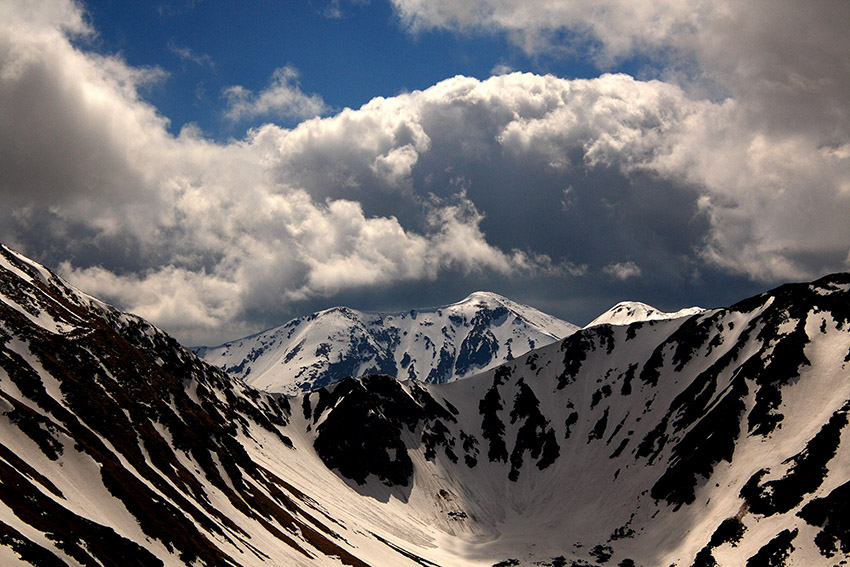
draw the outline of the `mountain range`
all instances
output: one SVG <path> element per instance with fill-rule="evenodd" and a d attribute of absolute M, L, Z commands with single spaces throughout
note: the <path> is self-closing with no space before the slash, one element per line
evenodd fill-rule
<path fill-rule="evenodd" d="M 475 292 L 459 302 L 438 307 L 391 313 L 368 313 L 344 307 L 336 307 L 294 319 L 278 327 L 214 347 L 196 347 L 193 352 L 229 373 L 262 390 L 290 394 L 309 391 L 332 384 L 346 378 L 378 373 L 431 383 L 443 383 L 477 374 L 574 333 L 579 327 L 491 292 Z M 700 308 L 690 308 L 671 313 L 665 313 L 640 302 L 621 302 L 592 321 L 589 326 L 604 324 L 626 324 L 639 321 L 678 318 L 701 312 Z"/>
<path fill-rule="evenodd" d="M 432 383 L 441 383 L 479 373 L 540 346 L 551 343 L 576 331 L 578 327 L 530 307 L 516 303 L 494 293 L 476 292 L 459 302 L 439 307 L 395 313 L 368 313 L 344 307 L 336 307 L 294 319 L 279 327 L 215 347 L 200 347 L 194 351 L 211 363 L 263 390 L 290 394 L 314 389 L 334 383 L 346 378 L 378 373 Z"/>
<path fill-rule="evenodd" d="M 0 251 L 0 565 L 414 566 L 715 566 L 840 565 L 850 560 L 850 445 L 847 424 L 850 407 L 850 274 L 835 274 L 810 283 L 788 284 L 726 308 L 703 311 L 682 318 L 594 325 L 463 380 L 435 384 L 370 373 L 292 396 L 259 391 L 201 359 L 140 318 L 119 311 L 70 286 L 43 267 L 6 248 Z"/>

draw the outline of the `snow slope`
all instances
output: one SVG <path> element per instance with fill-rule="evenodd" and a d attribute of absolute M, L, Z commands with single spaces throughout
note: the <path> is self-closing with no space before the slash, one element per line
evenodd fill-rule
<path fill-rule="evenodd" d="M 536 347 L 556 341 L 576 331 L 578 327 L 493 293 L 477 292 L 459 302 L 441 307 L 396 313 L 366 313 L 343 307 L 337 307 L 293 320 L 279 327 L 216 347 L 200 347 L 194 351 L 213 364 L 263 390 L 290 394 L 310 390 L 336 382 L 346 377 L 377 373 L 434 383 L 440 383 L 472 375 L 523 354 Z"/>
<path fill-rule="evenodd" d="M 586 325 L 585 328 L 604 324 L 619 325 L 626 325 L 638 322 L 680 318 L 689 316 L 703 312 L 706 310 L 699 307 L 685 308 L 677 311 L 668 313 L 660 311 L 653 307 L 641 302 L 626 301 L 618 303 Z"/>
<path fill-rule="evenodd" d="M 443 566 L 542 565 L 692 566 L 835 565 L 850 561 L 850 524 L 847 513 L 850 488 L 850 274 L 836 274 L 809 284 L 787 285 L 729 307 L 675 319 L 591 327 L 465 380 L 436 385 L 370 374 L 291 397 L 257 391 L 201 360 L 140 319 L 120 313 L 75 291 L 38 265 L 0 247 L 0 564 L 7 565 Z"/>

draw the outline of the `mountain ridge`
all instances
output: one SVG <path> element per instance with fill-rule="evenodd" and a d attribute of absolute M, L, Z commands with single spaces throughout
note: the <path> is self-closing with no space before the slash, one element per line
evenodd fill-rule
<path fill-rule="evenodd" d="M 80 295 L 43 268 L 0 249 L 0 562 L 12 565 L 272 565 L 437 566 L 548 565 L 688 566 L 835 565 L 850 560 L 850 526 L 847 517 L 850 477 L 850 274 L 835 274 L 810 283 L 784 285 L 731 306 L 673 319 L 591 327 L 465 380 L 438 385 L 374 375 L 343 381 L 294 397 L 259 392 L 201 360 L 148 323 Z"/>
<path fill-rule="evenodd" d="M 653 320 L 673 319 L 687 317 L 707 310 L 696 306 L 681 309 L 674 312 L 663 312 L 647 304 L 636 301 L 623 301 L 616 304 L 583 327 L 587 328 L 602 324 L 625 325 L 637 322 Z"/>
<path fill-rule="evenodd" d="M 342 306 L 334 307 L 291 320 L 283 325 L 215 347 L 198 347 L 193 350 L 212 363 L 264 390 L 290 394 L 314 389 L 346 378 L 375 372 L 428 382 L 440 383 L 471 375 L 522 354 L 542 344 L 552 342 L 577 330 L 576 326 L 491 292 L 478 291 L 457 302 L 448 305 L 394 312 L 365 312 Z"/>

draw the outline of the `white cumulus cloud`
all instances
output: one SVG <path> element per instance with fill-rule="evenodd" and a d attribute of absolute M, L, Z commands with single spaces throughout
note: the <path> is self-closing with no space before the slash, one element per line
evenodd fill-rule
<path fill-rule="evenodd" d="M 306 119 L 326 113 L 328 109 L 321 96 L 315 94 L 309 95 L 302 91 L 298 82 L 298 71 L 289 65 L 275 70 L 270 85 L 265 89 L 257 93 L 239 85 L 228 87 L 223 94 L 228 104 L 224 117 L 234 122 L 247 119 L 260 118 L 285 118 Z"/>
<path fill-rule="evenodd" d="M 574 2 L 396 2 L 397 10 L 410 26 L 507 30 L 529 49 L 545 49 L 562 26 L 599 39 L 600 57 L 617 57 L 636 47 L 672 46 L 725 88 L 723 96 L 698 86 L 699 73 L 691 70 L 686 80 L 640 80 L 618 73 L 576 80 L 526 73 L 505 73 L 483 80 L 458 75 L 421 91 L 374 99 L 362 107 L 330 114 L 320 96 L 302 93 L 293 68 L 278 69 L 268 89 L 255 93 L 236 86 L 226 92 L 230 119 L 311 117 L 290 129 L 270 122 L 245 134 L 244 139 L 217 144 L 189 127 L 175 137 L 168 132 L 168 120 L 138 94 L 143 85 L 162 79 L 161 70 L 133 68 L 120 58 L 92 54 L 77 40 L 91 32 L 75 2 L 0 3 L 0 193 L 6 205 L 0 212 L 0 237 L 7 244 L 37 255 L 84 289 L 151 319 L 190 344 L 212 343 L 279 323 L 299 305 L 358 289 L 399 290 L 406 285 L 437 286 L 450 279 L 546 278 L 557 287 L 587 278 L 589 296 L 598 282 L 661 282 L 709 271 L 769 281 L 805 278 L 848 267 L 850 245 L 850 143 L 844 60 L 835 53 L 847 43 L 827 21 L 823 38 L 811 38 L 778 63 L 758 38 L 777 31 L 782 49 L 793 35 L 784 19 L 770 15 L 736 24 L 724 18 L 760 10 L 757 5 L 703 3 L 685 13 L 681 3 L 605 2 L 583 13 Z M 814 24 L 828 18 L 839 4 L 814 3 L 806 11 L 781 1 L 770 7 Z"/>
<path fill-rule="evenodd" d="M 607 265 L 603 268 L 603 272 L 613 278 L 624 281 L 641 276 L 642 271 L 638 265 L 632 261 L 625 261 L 627 262 L 614 263 Z"/>

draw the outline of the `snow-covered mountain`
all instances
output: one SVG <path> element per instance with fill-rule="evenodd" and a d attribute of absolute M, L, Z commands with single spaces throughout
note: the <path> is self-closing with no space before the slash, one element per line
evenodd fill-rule
<path fill-rule="evenodd" d="M 520 566 L 833 566 L 850 562 L 850 274 L 836 274 L 809 284 L 790 284 L 734 305 L 683 318 L 591 327 L 466 380 L 437 385 L 370 374 L 292 397 L 260 392 L 203 361 L 142 320 L 119 312 L 71 288 L 37 264 L 0 247 L 0 565 L 386 566 L 391 567 Z"/>
<path fill-rule="evenodd" d="M 691 307 L 682 309 L 675 312 L 663 312 L 651 306 L 644 303 L 632 301 L 626 301 L 618 303 L 589 323 L 585 328 L 604 324 L 617 325 L 626 325 L 638 322 L 680 318 L 689 316 L 703 312 L 706 310 L 699 307 Z"/>
<path fill-rule="evenodd" d="M 343 307 L 337 307 L 292 320 L 284 325 L 216 347 L 200 347 L 194 351 L 211 363 L 263 390 L 291 394 L 332 384 L 347 377 L 378 373 L 432 383 L 441 383 L 475 374 L 573 333 L 578 327 L 530 307 L 516 303 L 494 293 L 476 292 L 460 302 L 440 307 L 396 313 L 367 313 Z"/>

